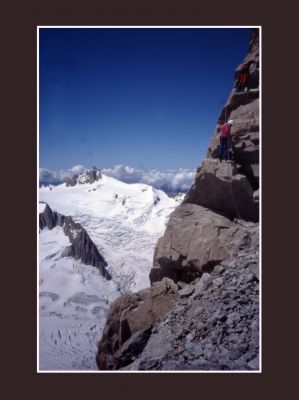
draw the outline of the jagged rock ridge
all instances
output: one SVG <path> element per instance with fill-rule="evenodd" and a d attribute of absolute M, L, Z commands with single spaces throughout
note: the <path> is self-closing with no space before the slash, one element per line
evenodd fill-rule
<path fill-rule="evenodd" d="M 44 203 L 45 205 L 43 212 L 39 213 L 39 228 L 40 230 L 45 228 L 52 229 L 57 226 L 62 227 L 65 234 L 70 239 L 71 245 L 64 251 L 64 256 L 70 256 L 76 259 L 80 259 L 85 264 L 97 267 L 102 275 L 107 279 L 112 279 L 106 268 L 107 267 L 107 263 L 93 242 L 84 228 L 78 223 L 74 222 L 71 216 L 65 216 L 51 209 L 48 204 Z"/>
<path fill-rule="evenodd" d="M 252 60 L 248 91 L 240 93 L 233 90 L 220 114 L 218 123 L 232 118 L 235 122 L 232 132 L 234 151 L 234 160 L 222 163 L 212 158 L 219 141 L 217 128 L 208 150 L 207 158 L 198 169 L 195 181 L 182 203 L 171 215 L 164 235 L 157 244 L 150 276 L 152 287 L 141 292 L 121 296 L 112 305 L 98 351 L 97 358 L 99 369 L 152 370 L 257 370 L 259 366 L 259 212 L 259 89 L 259 43 L 258 30 L 254 29 L 252 35 L 249 52 L 244 61 Z M 153 309 L 153 301 L 148 301 L 155 286 L 160 284 L 170 288 L 154 300 L 157 305 L 166 301 L 169 307 L 165 314 L 161 313 L 155 318 L 144 318 Z M 126 335 L 122 335 L 122 321 L 124 321 Z M 149 309 L 144 308 L 144 302 L 151 305 Z M 240 70 L 240 65 L 235 72 L 236 79 Z M 169 293 L 172 301 L 167 302 Z"/>
<path fill-rule="evenodd" d="M 91 170 L 87 170 L 87 171 L 79 175 L 80 174 L 75 174 L 68 178 L 67 178 L 66 182 L 66 186 L 74 186 L 77 184 L 91 184 L 98 180 L 102 179 L 102 175 L 100 171 L 95 167 L 94 166 Z"/>

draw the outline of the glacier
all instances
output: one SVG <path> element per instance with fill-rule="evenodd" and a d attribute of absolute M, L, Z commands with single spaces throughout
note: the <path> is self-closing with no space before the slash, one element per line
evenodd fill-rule
<path fill-rule="evenodd" d="M 184 194 L 172 198 L 162 191 L 142 183 L 128 184 L 103 174 L 100 179 L 91 184 L 84 183 L 84 179 L 79 180 L 75 186 L 69 188 L 65 183 L 57 186 L 50 185 L 40 187 L 38 195 L 39 201 L 47 203 L 54 210 L 65 215 L 69 215 L 86 229 L 88 234 L 108 263 L 108 270 L 112 277 L 111 281 L 105 280 L 96 268 L 83 264 L 78 260 L 63 256 L 63 251 L 69 244 L 69 239 L 65 236 L 62 227 L 57 227 L 51 230 L 45 229 L 40 231 L 38 244 L 39 258 L 38 276 L 39 280 L 39 370 L 97 370 L 95 359 L 97 347 L 106 319 L 107 312 L 112 301 L 125 292 L 136 291 L 149 286 L 149 272 L 152 265 L 154 249 L 159 237 L 163 235 L 170 214 L 183 200 Z M 44 205 L 40 203 L 39 212 L 43 211 Z"/>

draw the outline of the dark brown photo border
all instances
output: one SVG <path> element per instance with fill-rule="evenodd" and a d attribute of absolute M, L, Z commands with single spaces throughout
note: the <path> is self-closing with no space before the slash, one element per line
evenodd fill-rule
<path fill-rule="evenodd" d="M 296 366 L 291 364 L 293 357 L 295 363 L 295 328 L 292 324 L 297 318 L 286 305 L 286 300 L 296 302 L 295 273 L 290 276 L 290 269 L 298 269 L 296 260 L 287 248 L 295 245 L 296 232 L 291 235 L 288 229 L 288 209 L 282 209 L 282 202 L 278 201 L 284 186 L 295 184 L 285 170 L 289 164 L 287 152 L 281 150 L 283 137 L 296 129 L 287 118 L 298 99 L 295 91 L 287 97 L 282 97 L 286 86 L 279 80 L 281 76 L 287 77 L 292 71 L 283 52 L 288 49 L 294 30 L 296 11 L 290 6 L 284 5 L 269 7 L 265 1 L 264 8 L 259 1 L 243 2 L 193 2 L 141 2 L 112 1 L 108 2 L 53 1 L 29 1 L 12 4 L 3 14 L 2 35 L 4 56 L 2 61 L 4 94 L 4 116 L 2 157 L 4 166 L 2 172 L 9 185 L 4 197 L 3 213 L 6 223 L 3 268 L 9 275 L 2 280 L 6 301 L 2 304 L 4 311 L 2 332 L 6 335 L 2 342 L 4 358 L 2 362 L 5 375 L 3 380 L 10 392 L 9 398 L 81 398 L 93 396 L 112 399 L 119 398 L 185 398 L 189 396 L 234 399 L 292 398 L 295 394 L 294 390 Z M 215 373 L 207 374 L 162 373 L 158 374 L 38 374 L 36 362 L 36 186 L 37 179 L 36 156 L 36 42 L 37 28 L 41 25 L 188 25 L 200 26 L 209 25 L 262 26 L 262 227 L 262 374 Z M 295 202 L 291 201 L 288 206 L 296 208 Z M 277 181 L 282 185 L 278 190 Z M 296 52 L 295 42 L 292 51 Z"/>

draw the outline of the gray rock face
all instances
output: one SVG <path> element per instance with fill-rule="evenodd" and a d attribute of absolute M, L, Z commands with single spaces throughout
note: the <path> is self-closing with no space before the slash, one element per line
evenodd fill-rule
<path fill-rule="evenodd" d="M 235 79 L 237 80 L 243 63 L 252 61 L 249 73 L 248 91 L 244 92 L 236 92 L 234 88 L 221 112 L 218 120 L 218 124 L 233 118 L 234 124 L 231 131 L 234 160 L 239 166 L 239 172 L 245 175 L 255 191 L 259 188 L 259 97 L 259 58 L 258 35 L 258 31 L 255 31 L 252 36 L 249 52 L 242 63 L 237 68 L 235 72 Z M 217 125 L 212 139 L 208 148 L 207 157 L 214 157 L 216 150 L 219 143 L 219 125 Z"/>
<path fill-rule="evenodd" d="M 164 236 L 159 239 L 155 249 L 153 266 L 150 272 L 150 279 L 151 283 L 161 280 L 164 277 L 169 277 L 175 281 L 189 282 L 198 277 L 205 271 L 209 272 L 221 261 L 228 259 L 237 254 L 242 249 L 250 247 L 254 243 L 258 243 L 258 225 L 255 223 L 235 223 L 224 217 L 207 209 L 197 205 L 188 203 L 180 206 L 171 214 Z"/>
<path fill-rule="evenodd" d="M 85 184 L 83 183 L 91 184 L 100 179 L 102 179 L 102 175 L 100 171 L 95 167 L 93 169 L 89 170 L 88 170 L 84 173 L 79 175 L 77 174 L 72 175 L 71 177 L 66 180 L 66 186 L 74 186 L 79 183 L 80 184 Z"/>
<path fill-rule="evenodd" d="M 224 114 L 226 113 L 228 119 L 233 119 L 234 123 L 231 131 L 232 137 L 232 143 L 234 160 L 239 166 L 239 171 L 247 177 L 253 188 L 255 191 L 259 186 L 259 106 L 259 91 L 256 89 L 249 92 L 241 93 L 232 93 L 228 100 L 227 104 L 221 114 L 219 120 L 225 119 Z M 208 157 L 212 157 L 215 153 L 220 140 L 218 130 L 219 126 L 217 125 L 214 135 L 210 143 L 207 155 Z"/>
<path fill-rule="evenodd" d="M 46 227 L 51 230 L 52 229 L 56 226 L 57 226 L 57 213 L 52 211 L 48 204 L 44 203 L 42 204 L 46 204 L 45 208 L 43 212 L 39 214 L 39 228 L 40 230 Z"/>
<path fill-rule="evenodd" d="M 246 63 L 250 61 L 252 62 L 250 66 L 249 73 L 249 78 L 248 87 L 249 89 L 256 88 L 259 86 L 259 30 L 255 28 L 256 29 L 253 29 L 249 45 L 249 51 L 242 64 L 240 64 L 237 68 L 235 72 L 235 78 L 237 79 L 243 63 Z"/>
<path fill-rule="evenodd" d="M 70 256 L 76 259 L 80 259 L 85 264 L 94 266 L 98 268 L 103 276 L 107 279 L 112 279 L 106 268 L 107 267 L 107 263 L 85 230 L 80 224 L 73 221 L 72 217 L 63 215 L 54 211 L 53 212 L 47 203 L 44 210 L 44 212 L 39 214 L 39 228 L 42 229 L 46 228 L 51 229 L 57 226 L 61 226 L 63 228 L 65 235 L 69 238 L 71 245 L 64 251 L 64 256 Z"/>
<path fill-rule="evenodd" d="M 148 370 L 257 370 L 259 366 L 259 277 L 254 271 L 258 271 L 258 249 L 254 247 L 241 252 L 228 261 L 222 263 L 210 273 L 205 273 L 178 291 L 176 285 L 168 279 L 153 285 L 151 289 L 146 289 L 137 293 L 122 296 L 114 302 L 110 310 L 103 337 L 100 343 L 97 358 L 99 369 Z M 161 298 L 167 306 L 161 309 L 159 305 Z M 159 306 L 159 312 L 154 315 L 153 308 Z M 160 286 L 155 296 L 152 292 Z"/>
<path fill-rule="evenodd" d="M 218 120 L 234 119 L 232 138 L 234 150 L 234 161 L 220 162 L 212 158 L 219 141 L 217 129 L 212 139 L 208 153 L 208 157 L 198 169 L 195 181 L 182 204 L 171 214 L 163 237 L 159 239 L 155 250 L 153 267 L 150 272 L 151 287 L 137 293 L 124 295 L 114 303 L 110 310 L 103 337 L 99 345 L 97 357 L 99 369 L 146 370 L 257 370 L 259 366 L 259 267 L 258 263 L 259 233 L 258 216 L 259 194 L 259 124 L 258 120 L 259 96 L 259 64 L 258 31 L 254 29 L 250 44 L 250 51 L 243 62 L 252 61 L 247 92 L 238 93 L 233 90 Z M 158 296 L 153 296 L 153 292 L 163 283 Z M 163 310 L 154 317 L 154 310 L 158 307 Z M 242 66 L 238 66 L 235 75 L 236 79 Z"/>
<path fill-rule="evenodd" d="M 154 322 L 162 319 L 166 313 L 176 305 L 176 301 L 178 294 L 178 288 L 176 284 L 169 279 L 165 278 L 160 282 L 155 283 L 152 287 L 132 294 L 127 293 L 115 300 L 110 309 L 108 315 L 102 338 L 99 344 L 99 348 L 97 356 L 97 361 L 99 369 L 104 370 L 118 369 L 131 363 L 142 351 L 149 337 Z"/>
<path fill-rule="evenodd" d="M 235 223 L 231 220 L 235 219 L 257 223 L 259 219 L 258 177 L 259 171 L 258 146 L 259 140 L 258 129 L 258 100 L 259 94 L 257 89 L 251 87 L 251 90 L 243 93 L 231 93 L 225 108 L 221 111 L 220 120 L 227 112 L 226 119 L 233 118 L 234 122 L 232 132 L 235 149 L 235 161 L 223 161 L 215 160 L 211 156 L 219 141 L 218 134 L 213 138 L 208 153 L 209 158 L 203 161 L 202 165 L 198 168 L 194 183 L 187 194 L 183 202 L 171 216 L 164 235 L 158 242 L 155 250 L 153 267 L 150 273 L 151 282 L 157 281 L 167 276 L 176 281 L 188 282 L 197 277 L 203 272 L 211 270 L 218 262 L 236 255 L 239 249 L 245 246 L 249 247 L 256 234 L 248 231 L 249 225 L 244 228 L 243 224 Z M 252 66 L 258 70 L 258 49 L 256 31 L 250 45 L 250 52 L 245 60 L 254 60 Z M 193 207 L 198 205 L 203 207 Z"/>
<path fill-rule="evenodd" d="M 72 175 L 71 177 L 67 178 L 66 182 L 66 186 L 71 187 L 69 186 L 74 186 L 78 183 L 78 179 L 79 175 L 77 174 Z"/>
<path fill-rule="evenodd" d="M 237 218 L 256 222 L 259 218 L 259 210 L 258 205 L 253 196 L 254 192 L 246 176 L 238 173 L 235 163 L 232 161 L 221 161 L 213 159 L 206 159 L 198 170 L 194 183 L 184 199 L 183 203 L 189 203 L 198 204 L 224 214 L 230 218 Z"/>
<path fill-rule="evenodd" d="M 192 282 L 188 286 L 194 287 L 194 291 L 190 298 L 180 297 L 175 308 L 170 311 L 161 322 L 154 325 L 151 335 L 141 355 L 130 367 L 131 369 L 146 370 L 158 369 L 163 370 L 254 370 L 258 369 L 259 346 L 259 280 L 257 275 L 252 272 L 254 266 L 258 271 L 258 252 L 256 247 L 239 254 L 239 255 L 223 265 L 224 271 L 220 273 L 215 270 L 205 277 L 205 282 L 201 285 L 204 275 L 198 280 Z"/>

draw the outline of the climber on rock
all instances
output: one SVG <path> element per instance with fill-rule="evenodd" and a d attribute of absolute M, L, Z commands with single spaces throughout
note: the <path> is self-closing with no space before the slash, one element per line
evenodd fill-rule
<path fill-rule="evenodd" d="M 246 87 L 247 88 L 248 88 L 249 74 L 249 72 L 250 66 L 253 61 L 249 61 L 243 65 L 236 85 L 236 90 L 239 92 L 244 92 Z"/>
<path fill-rule="evenodd" d="M 220 128 L 220 142 L 219 155 L 220 163 L 224 157 L 225 161 L 229 159 L 229 150 L 231 143 L 231 128 L 233 124 L 233 120 L 229 120 L 228 122 L 221 125 Z"/>

